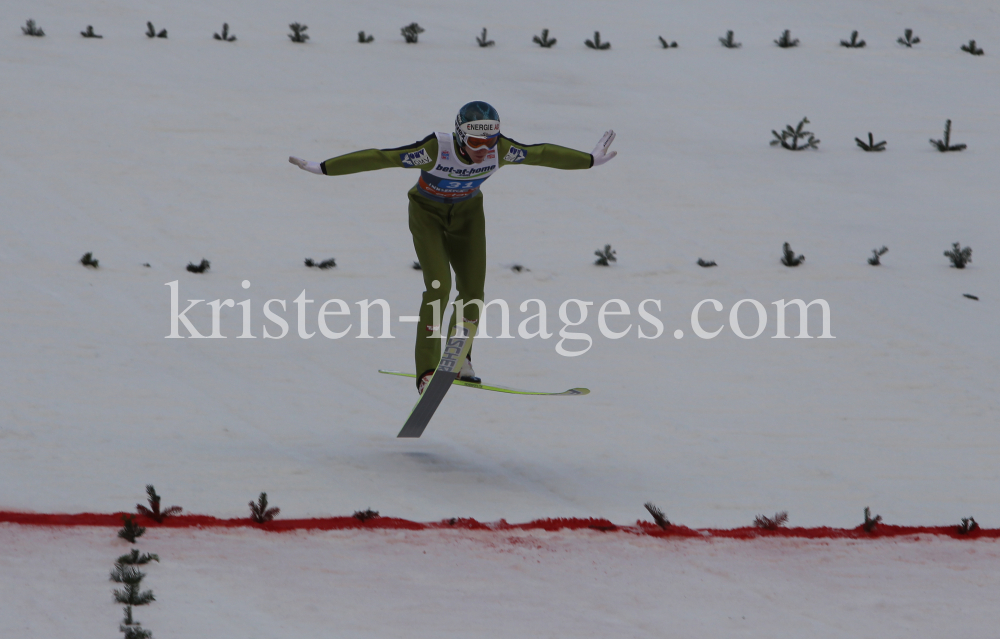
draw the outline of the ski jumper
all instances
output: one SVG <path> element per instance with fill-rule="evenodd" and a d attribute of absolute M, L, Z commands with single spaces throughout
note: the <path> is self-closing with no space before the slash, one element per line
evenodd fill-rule
<path fill-rule="evenodd" d="M 367 149 L 328 159 L 320 164 L 323 174 L 333 176 L 394 167 L 421 169 L 419 180 L 409 192 L 409 226 L 423 275 L 425 288 L 420 309 L 415 348 L 416 375 L 435 368 L 440 358 L 441 340 L 433 335 L 441 329 L 433 324 L 435 302 L 442 318 L 448 305 L 451 286 L 451 269 L 455 271 L 456 299 L 464 302 L 464 320 L 478 323 L 481 307 L 473 301 L 484 302 L 484 287 L 486 271 L 486 244 L 482 184 L 502 166 L 522 164 L 569 170 L 590 168 L 594 164 L 592 154 L 550 144 L 524 145 L 501 135 L 495 148 L 477 165 L 456 147 L 454 135 L 449 132 L 436 132 L 411 145 L 390 149 Z M 448 332 L 454 328 L 456 317 L 453 313 Z"/>

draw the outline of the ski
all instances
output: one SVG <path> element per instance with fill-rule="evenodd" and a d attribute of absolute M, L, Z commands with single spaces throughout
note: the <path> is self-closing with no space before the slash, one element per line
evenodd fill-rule
<path fill-rule="evenodd" d="M 590 393 L 589 389 L 583 388 L 573 388 L 565 391 L 559 392 L 532 391 L 490 384 L 479 384 L 458 379 L 454 379 L 453 385 L 464 386 L 479 389 L 511 394 L 524 395 L 547 396 L 573 396 L 586 395 Z M 415 378 L 415 374 L 389 370 L 379 369 L 379 373 L 404 377 Z"/>
<path fill-rule="evenodd" d="M 476 329 L 475 324 L 459 321 L 456 325 L 454 335 L 448 338 L 443 345 L 440 362 L 400 432 L 397 438 L 419 438 L 454 381 L 471 348 Z"/>

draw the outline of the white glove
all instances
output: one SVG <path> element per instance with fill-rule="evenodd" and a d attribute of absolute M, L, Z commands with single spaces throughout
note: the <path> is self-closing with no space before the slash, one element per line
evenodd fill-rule
<path fill-rule="evenodd" d="M 293 156 L 289 156 L 289 162 L 296 165 L 301 169 L 317 174 L 322 175 L 323 172 L 318 162 L 312 162 Z"/>
<path fill-rule="evenodd" d="M 615 138 L 615 134 L 613 130 L 607 130 L 592 151 L 593 166 L 599 166 L 611 160 L 617 155 L 617 151 L 611 151 L 609 154 L 607 150 Z"/>

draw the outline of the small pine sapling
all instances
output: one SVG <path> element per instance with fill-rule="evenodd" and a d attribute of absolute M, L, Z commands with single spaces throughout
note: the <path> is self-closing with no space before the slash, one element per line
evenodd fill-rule
<path fill-rule="evenodd" d="M 542 30 L 540 37 L 539 35 L 533 36 L 533 42 L 534 42 L 543 48 L 550 48 L 554 46 L 558 41 L 554 38 L 549 39 L 549 30 L 546 28 Z"/>
<path fill-rule="evenodd" d="M 655 523 L 662 529 L 668 528 L 671 524 L 661 509 L 660 509 L 651 502 L 647 502 L 643 505 L 653 518 Z"/>
<path fill-rule="evenodd" d="M 915 44 L 920 43 L 920 38 L 913 36 L 913 30 L 908 28 L 904 30 L 904 36 L 897 39 L 897 43 L 906 47 L 911 48 Z"/>
<path fill-rule="evenodd" d="M 706 261 L 701 258 L 699 258 L 696 263 L 702 267 L 712 267 L 717 266 L 716 262 L 713 260 Z"/>
<path fill-rule="evenodd" d="M 478 44 L 481 48 L 491 47 L 495 45 L 495 42 L 491 40 L 488 40 L 487 33 L 487 29 L 484 27 L 480 36 L 477 36 L 476 40 Z"/>
<path fill-rule="evenodd" d="M 38 27 L 33 19 L 28 19 L 26 22 L 26 26 L 21 28 L 24 35 L 36 37 L 44 37 L 45 33 L 42 29 Z"/>
<path fill-rule="evenodd" d="M 304 263 L 307 267 L 314 268 L 318 268 L 324 270 L 331 268 L 336 267 L 336 263 L 335 258 L 331 258 L 318 263 L 310 258 L 305 258 Z"/>
<path fill-rule="evenodd" d="M 868 134 L 868 142 L 866 143 L 859 138 L 854 138 L 858 146 L 867 152 L 880 152 L 885 150 L 886 141 L 875 143 L 873 135 L 870 131 Z"/>
<path fill-rule="evenodd" d="M 363 31 L 358 31 L 358 43 L 370 43 L 374 41 L 374 36 L 369 34 L 368 35 Z"/>
<path fill-rule="evenodd" d="M 783 255 L 780 262 L 789 267 L 796 267 L 805 261 L 805 255 L 800 255 L 796 256 L 789 243 L 785 242 L 783 245 Z"/>
<path fill-rule="evenodd" d="M 99 260 L 93 259 L 92 252 L 87 252 L 81 257 L 80 262 L 83 266 L 94 268 L 94 269 L 98 268 Z"/>
<path fill-rule="evenodd" d="M 260 493 L 257 503 L 250 501 L 249 504 L 251 511 L 251 519 L 256 523 L 261 524 L 272 521 L 280 512 L 280 508 L 274 507 L 268 509 L 267 492 Z"/>
<path fill-rule="evenodd" d="M 190 263 L 187 265 L 186 270 L 193 273 L 203 273 L 210 269 L 210 262 L 206 259 L 203 258 L 199 264 L 197 265 Z"/>
<path fill-rule="evenodd" d="M 790 35 L 790 30 L 786 29 L 779 38 L 774 41 L 776 45 L 782 48 L 790 48 L 798 46 L 800 40 L 796 39 L 792 39 Z"/>
<path fill-rule="evenodd" d="M 883 255 L 887 253 L 889 249 L 885 246 L 880 247 L 882 248 L 877 249 L 873 249 L 872 253 L 873 253 L 872 257 L 868 258 L 868 264 L 875 266 L 881 265 L 880 258 Z"/>
<path fill-rule="evenodd" d="M 140 553 L 138 549 L 133 548 L 130 553 L 118 557 L 115 564 L 126 565 L 144 565 L 152 561 L 160 562 L 158 555 L 151 553 Z"/>
<path fill-rule="evenodd" d="M 606 42 L 602 43 L 599 32 L 595 30 L 593 40 L 585 40 L 586 46 L 592 49 L 599 50 L 605 50 L 610 49 L 610 43 Z"/>
<path fill-rule="evenodd" d="M 151 631 L 143 629 L 139 621 L 133 619 L 131 606 L 127 606 L 123 609 L 124 613 L 124 618 L 120 626 L 120 632 L 124 633 L 124 639 L 152 639 L 152 635 Z"/>
<path fill-rule="evenodd" d="M 719 40 L 722 45 L 726 48 L 738 48 L 742 46 L 742 44 L 734 41 L 734 31 L 728 30 L 725 38 L 720 37 Z"/>
<path fill-rule="evenodd" d="M 962 51 L 978 56 L 984 55 L 984 51 L 982 48 L 978 48 L 975 40 L 970 40 L 968 44 L 960 47 Z"/>
<path fill-rule="evenodd" d="M 214 33 L 214 39 L 223 41 L 232 42 L 236 40 L 236 36 L 230 36 L 228 33 L 228 23 L 224 23 L 222 28 L 221 35 L 218 33 Z"/>
<path fill-rule="evenodd" d="M 290 24 L 289 27 L 292 31 L 292 34 L 287 34 L 293 43 L 304 43 L 308 41 L 310 37 L 306 32 L 309 26 L 296 22 Z"/>
<path fill-rule="evenodd" d="M 858 32 L 856 30 L 852 32 L 850 41 L 845 40 L 841 40 L 840 43 L 841 46 L 849 48 L 863 48 L 866 44 L 864 40 L 857 40 Z"/>
<path fill-rule="evenodd" d="M 969 299 L 971 299 L 977 301 L 979 300 L 978 296 L 970 294 L 965 293 L 963 296 Z"/>
<path fill-rule="evenodd" d="M 595 265 L 604 266 L 609 266 L 609 262 L 616 262 L 616 251 L 612 249 L 610 244 L 606 244 L 603 250 L 596 250 L 594 254 L 599 258 L 595 261 Z"/>
<path fill-rule="evenodd" d="M 134 543 L 136 539 L 144 534 L 145 528 L 137 524 L 134 515 L 122 514 L 123 526 L 117 533 L 118 537 L 124 539 L 130 543 Z"/>
<path fill-rule="evenodd" d="M 419 261 L 413 261 L 412 265 L 412 269 L 414 270 L 418 270 L 418 271 L 422 270 L 422 267 Z"/>
<path fill-rule="evenodd" d="M 142 591 L 139 584 L 146 575 L 133 565 L 116 564 L 110 575 L 110 580 L 124 585 L 124 589 L 114 589 L 113 595 L 116 602 L 136 606 L 147 605 L 156 599 L 151 590 Z"/>
<path fill-rule="evenodd" d="M 378 518 L 380 516 L 378 511 L 374 511 L 368 507 L 365 511 L 355 511 L 352 516 L 359 520 L 359 521 L 364 522 L 370 519 Z"/>
<path fill-rule="evenodd" d="M 979 529 L 979 525 L 972 516 L 968 518 L 962 518 L 962 523 L 957 528 L 957 532 L 960 534 L 967 534 L 975 531 Z"/>
<path fill-rule="evenodd" d="M 772 519 L 763 515 L 759 515 L 755 517 L 754 524 L 755 527 L 768 530 L 775 530 L 787 523 L 789 517 L 787 511 L 781 511 L 783 512 L 776 513 Z"/>
<path fill-rule="evenodd" d="M 167 30 L 163 29 L 158 33 L 156 32 L 154 27 L 151 22 L 147 22 L 147 29 L 146 34 L 148 38 L 167 38 Z"/>
<path fill-rule="evenodd" d="M 943 140 L 938 140 L 930 139 L 930 143 L 937 148 L 941 152 L 960 151 L 968 147 L 966 144 L 961 144 L 953 145 L 950 143 L 951 123 L 950 119 L 946 121 Z"/>
<path fill-rule="evenodd" d="M 407 44 L 418 43 L 419 34 L 426 31 L 415 22 L 401 28 L 401 32 Z"/>
<path fill-rule="evenodd" d="M 87 38 L 99 38 L 97 39 L 103 38 L 103 36 L 95 33 L 92 25 L 88 25 L 85 31 L 81 31 L 81 36 Z"/>
<path fill-rule="evenodd" d="M 669 42 L 661 36 L 658 36 L 659 40 L 661 44 L 664 49 L 674 48 L 678 47 L 677 41 Z"/>
<path fill-rule="evenodd" d="M 810 122 L 805 116 L 795 128 L 790 125 L 786 125 L 786 127 L 780 134 L 776 131 L 772 130 L 775 139 L 770 142 L 770 146 L 776 146 L 780 144 L 782 148 L 795 151 L 799 151 L 807 149 L 818 149 L 818 146 L 821 141 L 815 138 L 813 133 L 803 130 L 804 125 Z M 805 140 L 802 146 L 798 145 L 800 139 Z"/>
<path fill-rule="evenodd" d="M 971 256 L 973 250 L 969 247 L 962 248 L 959 242 L 955 242 L 952 249 L 944 252 L 944 255 L 950 259 L 952 267 L 959 269 L 964 269 L 967 264 L 972 261 Z"/>
<path fill-rule="evenodd" d="M 520 264 L 515 264 L 511 266 L 511 270 L 516 273 L 529 272 L 531 270 L 527 268 Z"/>
<path fill-rule="evenodd" d="M 866 506 L 864 510 L 864 516 L 865 520 L 862 526 L 865 531 L 870 533 L 874 531 L 875 527 L 882 521 L 882 517 L 878 514 L 873 518 L 871 517 L 870 508 Z"/>
<path fill-rule="evenodd" d="M 137 504 L 137 511 L 141 514 L 152 519 L 161 524 L 165 518 L 178 514 L 184 510 L 178 506 L 172 506 L 161 512 L 160 505 L 161 497 L 156 494 L 154 486 L 150 484 L 146 486 L 147 496 L 149 507 Z"/>

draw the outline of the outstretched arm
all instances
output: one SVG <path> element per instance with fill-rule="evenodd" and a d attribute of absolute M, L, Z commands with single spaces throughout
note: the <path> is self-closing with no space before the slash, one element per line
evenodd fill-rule
<path fill-rule="evenodd" d="M 289 157 L 289 162 L 304 170 L 314 173 L 331 176 L 336 175 L 343 175 L 386 168 L 419 168 L 434 161 L 437 156 L 438 144 L 436 136 L 432 134 L 422 140 L 409 145 L 392 149 L 369 149 L 350 153 L 332 158 L 322 162 L 312 162 L 293 156 Z"/>
<path fill-rule="evenodd" d="M 525 145 L 501 135 L 498 147 L 501 167 L 508 164 L 523 164 L 568 170 L 585 169 L 605 163 L 616 156 L 616 151 L 608 152 L 608 148 L 615 138 L 614 132 L 610 130 L 604 134 L 591 154 L 553 144 L 543 144 Z"/>

